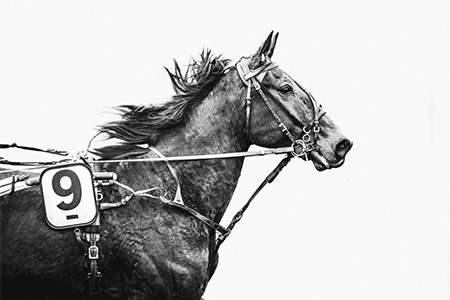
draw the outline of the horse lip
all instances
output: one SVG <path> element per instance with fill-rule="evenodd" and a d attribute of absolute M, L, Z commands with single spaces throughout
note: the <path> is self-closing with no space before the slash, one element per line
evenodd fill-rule
<path fill-rule="evenodd" d="M 314 150 L 309 153 L 308 157 L 313 163 L 315 167 L 318 171 L 323 171 L 332 167 L 328 162 L 325 157 L 321 155 L 318 151 Z"/>
<path fill-rule="evenodd" d="M 344 158 L 343 158 L 336 162 L 327 160 L 319 151 L 315 150 L 309 153 L 308 157 L 313 163 L 315 167 L 318 171 L 323 171 L 327 169 L 336 168 L 338 168 L 344 164 L 345 160 Z"/>
<path fill-rule="evenodd" d="M 335 162 L 331 162 L 330 165 L 333 168 L 338 168 L 344 164 L 345 160 L 343 157 L 342 159 L 337 162 L 333 163 Z"/>

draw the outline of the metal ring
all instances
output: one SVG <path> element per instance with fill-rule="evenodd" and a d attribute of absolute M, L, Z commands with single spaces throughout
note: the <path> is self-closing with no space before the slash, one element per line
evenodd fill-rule
<path fill-rule="evenodd" d="M 310 128 L 309 130 L 307 126 L 304 126 L 303 129 L 302 129 L 305 134 L 309 134 L 311 132 Z"/>
<path fill-rule="evenodd" d="M 307 150 L 307 146 L 303 140 L 295 140 L 292 145 L 293 148 L 292 155 L 298 157 L 306 155 Z M 300 151 L 297 151 L 299 147 L 301 148 Z"/>
<path fill-rule="evenodd" d="M 309 133 L 310 132 L 306 133 L 302 136 L 302 141 L 306 143 L 310 142 L 311 140 L 311 135 L 310 137 Z"/>

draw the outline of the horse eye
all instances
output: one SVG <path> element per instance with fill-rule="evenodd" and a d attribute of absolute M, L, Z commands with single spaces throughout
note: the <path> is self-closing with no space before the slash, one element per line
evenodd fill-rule
<path fill-rule="evenodd" d="M 278 90 L 279 92 L 284 93 L 288 93 L 293 91 L 292 87 L 289 85 L 285 85 L 281 86 Z"/>

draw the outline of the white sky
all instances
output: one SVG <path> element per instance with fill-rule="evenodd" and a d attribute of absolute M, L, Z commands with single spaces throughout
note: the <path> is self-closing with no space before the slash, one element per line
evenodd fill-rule
<path fill-rule="evenodd" d="M 421 1 L 221 1 L 121 1 L 4 1 L 0 2 L 0 143 L 16 143 L 41 147 L 71 150 L 85 147 L 96 126 L 110 119 L 107 108 L 122 104 L 145 104 L 164 101 L 172 95 L 171 84 L 162 66 L 172 67 L 173 57 L 185 64 L 207 46 L 229 58 L 235 59 L 253 53 L 271 30 L 280 31 L 280 38 L 273 58 L 282 68 L 308 88 L 353 141 L 354 146 L 342 168 L 319 173 L 309 164 L 299 160 L 292 162 L 274 182 L 262 192 L 221 250 L 221 262 L 205 294 L 205 299 L 449 299 L 449 215 L 450 211 L 448 173 L 450 85 L 450 2 L 433 0 Z M 239 186 L 223 224 L 225 224 L 280 158 L 247 158 Z M 28 156 L 23 153 L 1 151 L 0 156 L 22 160 Z"/>

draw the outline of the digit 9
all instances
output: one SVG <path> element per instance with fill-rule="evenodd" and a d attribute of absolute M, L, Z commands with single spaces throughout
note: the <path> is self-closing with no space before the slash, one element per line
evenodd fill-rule
<path fill-rule="evenodd" d="M 63 197 L 67 197 L 73 195 L 72 201 L 68 203 L 62 202 L 57 205 L 58 208 L 62 210 L 71 210 L 75 208 L 79 205 L 81 199 L 82 193 L 81 185 L 79 178 L 76 173 L 70 170 L 65 169 L 57 172 L 53 177 L 52 182 L 52 187 L 54 192 L 59 196 Z M 66 189 L 61 186 L 61 179 L 67 176 L 70 180 L 70 187 Z"/>

